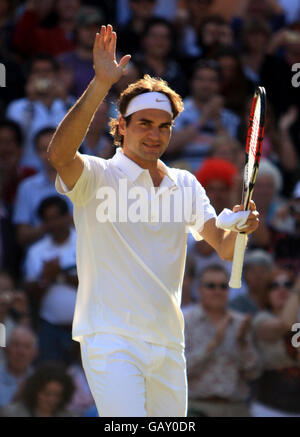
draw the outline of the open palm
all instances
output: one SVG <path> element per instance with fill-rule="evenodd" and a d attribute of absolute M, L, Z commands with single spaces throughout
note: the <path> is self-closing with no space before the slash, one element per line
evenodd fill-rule
<path fill-rule="evenodd" d="M 122 75 L 130 59 L 131 55 L 126 55 L 122 57 L 119 63 L 117 63 L 115 54 L 116 50 L 116 46 L 117 36 L 111 25 L 106 26 L 102 26 L 100 33 L 96 34 L 93 50 L 93 58 L 95 74 L 96 78 L 102 83 L 106 83 L 111 85 L 118 81 Z"/>

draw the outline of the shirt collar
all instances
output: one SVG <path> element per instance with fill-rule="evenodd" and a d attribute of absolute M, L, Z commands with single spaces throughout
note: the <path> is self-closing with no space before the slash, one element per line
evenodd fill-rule
<path fill-rule="evenodd" d="M 142 173 L 147 170 L 141 167 L 125 155 L 124 155 L 120 146 L 116 151 L 115 155 L 113 156 L 112 161 L 123 173 L 125 173 L 131 182 L 135 182 Z M 166 184 L 170 187 L 171 186 L 177 185 L 175 176 L 172 173 L 172 169 L 168 167 L 160 160 L 159 161 L 163 166 L 165 171 L 165 175 L 167 175 L 169 179 L 174 183 L 172 184 Z"/>

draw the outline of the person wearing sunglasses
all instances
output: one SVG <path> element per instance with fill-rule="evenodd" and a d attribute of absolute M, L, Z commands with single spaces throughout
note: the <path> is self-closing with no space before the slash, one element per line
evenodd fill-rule
<path fill-rule="evenodd" d="M 275 267 L 272 274 L 268 292 L 266 296 L 264 310 L 258 312 L 253 321 L 253 329 L 256 343 L 262 358 L 264 370 L 261 376 L 255 385 L 254 396 L 251 406 L 251 414 L 256 417 L 300 417 L 300 347 L 294 347 L 293 336 L 296 340 L 296 334 L 292 329 L 293 325 L 300 321 L 300 276 L 294 281 L 294 273 L 287 268 Z"/>
<path fill-rule="evenodd" d="M 191 307 L 185 313 L 185 332 L 187 367 L 189 391 L 189 409 L 188 416 L 229 417 L 246 417 L 250 415 L 246 402 L 249 392 L 249 381 L 257 377 L 260 371 L 260 360 L 249 335 L 251 317 L 228 310 L 228 273 L 221 265 L 215 264 L 205 268 L 198 280 L 198 292 L 199 302 Z"/>

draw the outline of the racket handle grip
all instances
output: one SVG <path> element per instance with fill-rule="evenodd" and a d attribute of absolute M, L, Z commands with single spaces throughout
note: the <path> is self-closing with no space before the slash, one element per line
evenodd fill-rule
<path fill-rule="evenodd" d="M 231 275 L 229 283 L 230 288 L 241 288 L 241 281 L 245 250 L 247 241 L 247 234 L 243 233 L 239 233 L 236 239 L 233 259 Z"/>

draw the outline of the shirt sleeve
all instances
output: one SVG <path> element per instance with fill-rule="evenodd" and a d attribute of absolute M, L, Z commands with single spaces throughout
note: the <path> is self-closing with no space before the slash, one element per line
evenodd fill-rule
<path fill-rule="evenodd" d="M 68 189 L 58 174 L 56 177 L 55 186 L 58 193 L 66 195 L 70 199 L 74 205 L 80 207 L 84 206 L 91 200 L 97 189 L 97 188 L 103 184 L 105 177 L 104 173 L 107 166 L 107 161 L 101 158 L 85 155 L 83 153 L 82 157 L 84 161 L 84 167 L 82 172 L 80 176 L 72 190 L 68 190 Z"/>
<path fill-rule="evenodd" d="M 206 221 L 217 217 L 216 212 L 214 208 L 211 204 L 209 199 L 204 189 L 194 176 L 193 183 L 193 192 L 192 215 L 191 220 L 188 225 L 189 229 L 193 236 L 196 241 L 200 241 L 204 239 L 200 234 Z"/>

